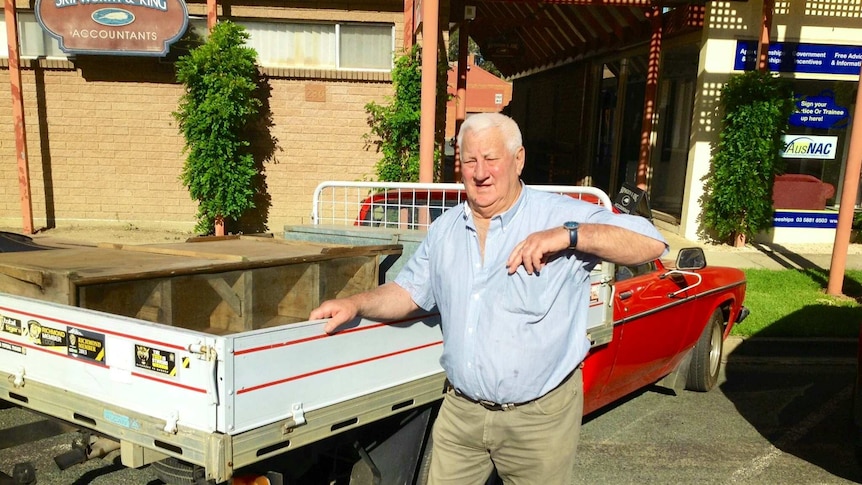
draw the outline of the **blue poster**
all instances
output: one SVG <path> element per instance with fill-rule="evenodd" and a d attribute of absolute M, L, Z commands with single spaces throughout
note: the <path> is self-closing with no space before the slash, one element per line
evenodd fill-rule
<path fill-rule="evenodd" d="M 848 127 L 849 117 L 849 109 L 836 104 L 834 98 L 834 93 L 828 90 L 824 90 L 816 96 L 801 96 L 797 98 L 796 106 L 797 111 L 790 116 L 789 121 L 789 125 L 820 129 L 842 129 Z"/>
<path fill-rule="evenodd" d="M 773 227 L 809 228 L 826 229 L 833 229 L 837 227 L 838 217 L 838 212 L 806 212 L 784 211 L 775 210 L 773 218 Z"/>
<path fill-rule="evenodd" d="M 776 72 L 805 73 L 838 74 L 859 75 L 862 64 L 862 46 L 790 43 L 777 42 L 769 44 L 768 55 L 769 70 Z M 735 58 L 734 69 L 740 71 L 756 69 L 758 42 L 753 40 L 738 40 Z"/>

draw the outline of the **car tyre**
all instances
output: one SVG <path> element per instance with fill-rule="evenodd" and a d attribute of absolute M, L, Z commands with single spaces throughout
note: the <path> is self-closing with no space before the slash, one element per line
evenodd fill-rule
<path fill-rule="evenodd" d="M 694 348 L 686 382 L 686 388 L 693 391 L 704 392 L 711 390 L 717 382 L 720 368 L 723 344 L 723 319 L 721 309 L 716 309 L 711 316 L 703 332 Z"/>

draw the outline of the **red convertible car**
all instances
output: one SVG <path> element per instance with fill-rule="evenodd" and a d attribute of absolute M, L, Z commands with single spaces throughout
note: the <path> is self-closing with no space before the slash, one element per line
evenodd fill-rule
<path fill-rule="evenodd" d="M 684 388 L 696 391 L 709 391 L 716 383 L 719 373 L 723 343 L 733 327 L 745 319 L 749 312 L 743 305 L 747 283 L 743 272 L 734 268 L 708 266 L 702 248 L 693 247 L 680 249 L 675 262 L 656 260 L 637 266 L 603 264 L 594 271 L 589 331 L 593 346 L 584 364 L 585 414 L 592 412 L 646 386 L 656 383 L 678 390 Z M 366 198 L 360 206 L 355 225 L 362 226 L 414 229 L 425 226 L 449 208 L 461 203 L 464 198 L 463 190 L 441 189 L 405 190 L 398 189 L 379 192 Z M 599 204 L 602 198 L 573 188 L 567 195 Z"/>

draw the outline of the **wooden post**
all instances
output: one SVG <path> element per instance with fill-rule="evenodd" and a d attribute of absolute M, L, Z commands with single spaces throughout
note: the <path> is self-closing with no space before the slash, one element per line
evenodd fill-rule
<path fill-rule="evenodd" d="M 839 210 L 839 214 L 832 254 L 827 290 L 827 294 L 834 295 L 841 295 L 843 290 L 843 281 L 852 223 L 854 215 L 859 182 L 862 169 L 862 122 L 859 118 L 862 113 L 862 91 L 858 88 L 862 86 L 862 69 L 860 69 L 859 82 L 857 89 L 855 110 L 851 128 L 850 141 Z"/>
<path fill-rule="evenodd" d="M 763 0 L 762 11 L 760 35 L 758 44 L 757 57 L 757 69 L 762 72 L 769 71 L 768 53 L 770 42 L 770 34 L 773 16 L 774 0 Z"/>
<path fill-rule="evenodd" d="M 34 233 L 28 157 L 22 91 L 22 82 L 19 61 L 19 52 L 17 14 L 15 0 L 5 0 L 5 17 L 8 45 L 8 58 L 12 99 L 13 117 L 18 175 L 20 200 L 22 212 L 22 230 L 26 235 Z"/>
<path fill-rule="evenodd" d="M 420 104 L 421 108 L 420 129 L 420 159 L 419 182 L 424 183 L 433 182 L 434 154 L 436 118 L 437 64 L 438 59 L 437 50 L 439 34 L 439 0 L 422 0 L 422 48 L 421 71 L 421 97 Z"/>
<path fill-rule="evenodd" d="M 212 31 L 216 24 L 218 19 L 217 14 L 217 0 L 207 0 L 207 27 L 209 31 Z"/>
<path fill-rule="evenodd" d="M 463 6 L 462 9 L 462 20 L 459 27 L 459 39 L 457 69 L 457 83 L 455 127 L 455 131 L 456 139 L 462 125 L 466 118 L 468 55 L 469 31 L 468 27 L 469 21 L 463 18 Z M 460 147 L 454 146 L 454 182 L 461 182 Z"/>
<path fill-rule="evenodd" d="M 657 96 L 661 48 L 663 29 L 662 13 L 660 8 L 653 7 L 647 12 L 651 19 L 652 30 L 649 47 L 647 71 L 642 121 L 642 125 L 636 183 L 639 189 L 647 190 L 647 175 L 649 170 L 651 149 L 651 138 L 653 127 L 653 120 Z"/>

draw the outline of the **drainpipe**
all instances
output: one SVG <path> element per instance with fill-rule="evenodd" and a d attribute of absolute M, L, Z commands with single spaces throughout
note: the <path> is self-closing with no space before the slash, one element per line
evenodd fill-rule
<path fill-rule="evenodd" d="M 862 89 L 858 88 L 862 86 L 862 69 L 860 69 L 854 116 L 853 116 L 849 148 L 839 209 L 838 221 L 833 248 L 827 291 L 829 295 L 842 295 L 844 274 L 851 229 L 862 166 L 862 119 Z"/>
<path fill-rule="evenodd" d="M 22 80 L 20 71 L 17 14 L 15 0 L 5 0 L 5 16 L 8 44 L 8 60 L 12 98 L 13 116 L 20 199 L 22 211 L 22 229 L 24 234 L 34 234 L 27 147 L 22 92 Z"/>

